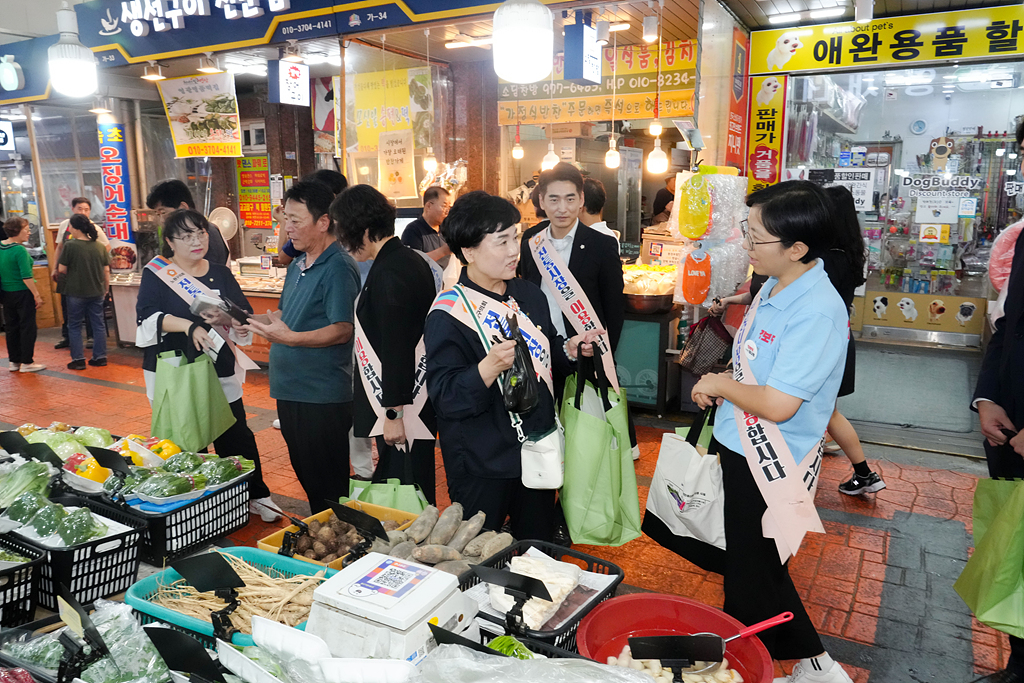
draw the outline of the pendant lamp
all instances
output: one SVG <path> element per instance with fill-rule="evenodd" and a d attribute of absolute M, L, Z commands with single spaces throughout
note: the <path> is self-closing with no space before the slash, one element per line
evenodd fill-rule
<path fill-rule="evenodd" d="M 96 61 L 93 53 L 79 41 L 77 16 L 65 0 L 57 13 L 57 22 L 60 39 L 47 50 L 51 85 L 56 92 L 71 98 L 81 98 L 94 94 L 98 87 L 98 81 Z"/>
<path fill-rule="evenodd" d="M 554 45 L 553 18 L 551 11 L 537 0 L 506 0 L 495 12 L 493 18 L 493 61 L 495 73 L 506 82 L 523 84 L 536 82 L 548 76 L 552 69 Z"/>
<path fill-rule="evenodd" d="M 653 174 L 663 174 L 667 172 L 668 168 L 668 157 L 661 147 L 661 141 L 659 137 L 655 141 L 654 149 L 648 154 L 647 163 L 647 170 Z"/>
<path fill-rule="evenodd" d="M 554 150 L 554 146 L 553 142 L 549 142 L 547 154 L 543 158 L 541 164 L 541 170 L 544 171 L 549 170 L 555 166 L 560 161 L 559 157 Z"/>

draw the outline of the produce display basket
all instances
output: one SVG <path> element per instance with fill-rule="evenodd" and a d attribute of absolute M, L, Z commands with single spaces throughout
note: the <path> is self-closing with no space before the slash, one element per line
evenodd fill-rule
<path fill-rule="evenodd" d="M 529 650 L 533 653 L 551 659 L 588 659 L 577 653 L 562 649 L 546 642 L 524 637 L 517 637 L 517 639 Z M 497 636 L 481 629 L 481 644 L 486 645 Z"/>
<path fill-rule="evenodd" d="M 12 668 L 20 667 L 29 672 L 35 680 L 41 683 L 56 683 L 57 673 L 25 662 L 3 651 L 3 647 L 6 643 L 20 639 L 26 632 L 29 634 L 28 639 L 33 639 L 54 631 L 65 626 L 59 615 L 51 615 L 41 619 L 24 624 L 17 628 L 6 628 L 0 631 L 0 665 Z"/>
<path fill-rule="evenodd" d="M 161 586 L 166 586 L 181 578 L 177 572 L 169 568 L 137 582 L 128 589 L 125 595 L 125 602 L 131 606 L 142 624 L 160 622 L 194 637 L 208 649 L 217 649 L 212 622 L 185 615 L 152 602 Z M 252 566 L 274 577 L 289 578 L 298 575 L 311 575 L 325 569 L 325 578 L 331 578 L 337 571 L 329 568 L 310 566 L 309 562 L 304 562 L 251 547 L 231 547 L 220 551 L 235 556 Z M 241 646 L 254 645 L 251 635 L 236 633 L 231 640 L 233 644 Z M 302 631 L 305 627 L 305 621 L 296 627 Z"/>
<path fill-rule="evenodd" d="M 55 548 L 24 541 L 29 545 L 42 551 L 47 559 L 41 564 L 38 597 L 40 606 L 56 612 L 59 585 L 63 583 L 80 603 L 85 604 L 120 593 L 128 589 L 136 579 L 140 562 L 139 551 L 144 523 L 120 510 L 88 498 L 66 496 L 51 498 L 53 502 L 67 506 L 86 507 L 99 516 L 109 518 L 131 529 L 68 548 Z"/>
<path fill-rule="evenodd" d="M 125 514 L 146 525 L 141 546 L 141 558 L 148 563 L 158 566 L 189 555 L 206 546 L 213 540 L 224 537 L 244 527 L 249 522 L 249 482 L 253 473 L 246 473 L 234 485 L 215 491 L 180 508 L 166 513 L 145 513 L 123 503 L 118 504 Z"/>
<path fill-rule="evenodd" d="M 513 557 L 524 554 L 532 547 L 559 561 L 567 561 L 580 567 L 583 562 L 585 571 L 614 576 L 612 583 L 597 594 L 575 615 L 557 629 L 549 631 L 535 631 L 527 628 L 525 635 L 530 639 L 572 653 L 577 653 L 576 633 L 580 620 L 596 606 L 614 595 L 615 590 L 624 577 L 623 569 L 612 563 L 553 543 L 536 540 L 522 540 L 480 563 L 483 566 L 501 569 L 508 567 Z M 460 589 L 464 591 L 481 582 L 474 572 L 468 572 L 460 576 Z M 481 611 L 477 616 L 491 622 L 504 630 L 504 620 Z"/>
<path fill-rule="evenodd" d="M 369 503 L 351 500 L 346 502 L 345 506 L 364 512 L 382 521 L 393 521 L 398 522 L 409 521 L 399 526 L 399 530 L 405 530 L 411 525 L 418 515 L 404 511 Z M 262 550 L 277 554 L 283 544 L 286 532 L 298 533 L 299 527 L 292 525 L 257 541 L 257 547 Z M 292 558 L 322 567 L 327 566 L 333 569 L 341 569 L 346 556 L 341 557 L 326 565 L 324 563 L 295 554 Z M 307 524 L 314 520 L 324 524 L 330 517 L 333 511 L 328 509 L 302 520 Z"/>
<path fill-rule="evenodd" d="M 40 577 L 47 553 L 26 542 L 8 535 L 1 535 L 0 540 L 0 548 L 27 557 L 30 561 L 0 571 L 0 626 L 7 628 L 18 626 L 32 621 L 36 610 Z"/>

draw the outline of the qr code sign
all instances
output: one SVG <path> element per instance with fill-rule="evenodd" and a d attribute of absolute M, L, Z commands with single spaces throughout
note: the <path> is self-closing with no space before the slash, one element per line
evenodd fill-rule
<path fill-rule="evenodd" d="M 412 572 L 403 570 L 393 566 L 391 566 L 378 573 L 370 582 L 371 584 L 385 588 L 394 591 L 398 591 L 412 580 L 416 575 Z"/>
<path fill-rule="evenodd" d="M 397 599 L 411 591 L 431 574 L 432 570 L 389 558 L 380 562 L 348 588 L 348 593 L 356 597 L 385 596 Z"/>

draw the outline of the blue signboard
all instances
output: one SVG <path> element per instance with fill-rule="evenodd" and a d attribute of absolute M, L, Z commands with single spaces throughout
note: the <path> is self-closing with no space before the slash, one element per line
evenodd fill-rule
<path fill-rule="evenodd" d="M 11 54 L 14 63 L 20 66 L 24 79 L 24 87 L 9 91 L 0 87 L 0 104 L 12 104 L 46 99 L 49 95 L 49 73 L 47 49 L 59 39 L 57 35 L 5 44 L 0 49 L 0 57 Z"/>
<path fill-rule="evenodd" d="M 112 263 L 112 270 L 134 270 L 138 259 L 135 237 L 131 225 L 131 195 L 127 151 L 125 139 L 125 125 L 118 123 L 99 123 L 98 130 L 101 174 L 105 212 L 105 221 L 104 228 L 110 240 Z"/>

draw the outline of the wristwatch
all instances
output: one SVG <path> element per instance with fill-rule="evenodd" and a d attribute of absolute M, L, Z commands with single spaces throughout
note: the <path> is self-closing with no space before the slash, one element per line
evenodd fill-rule
<path fill-rule="evenodd" d="M 387 408 L 385 414 L 386 418 L 389 420 L 393 420 L 402 419 L 404 415 L 404 410 L 396 410 L 391 408 Z"/>

